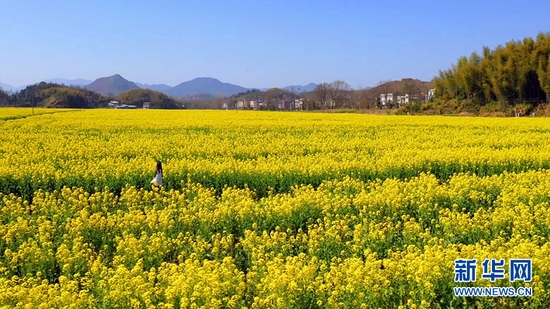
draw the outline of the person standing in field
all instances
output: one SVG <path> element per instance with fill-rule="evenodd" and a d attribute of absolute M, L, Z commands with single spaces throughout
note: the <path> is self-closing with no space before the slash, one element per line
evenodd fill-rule
<path fill-rule="evenodd" d="M 157 161 L 156 164 L 156 174 L 152 181 L 151 179 L 151 184 L 159 187 L 163 185 L 163 176 L 162 163 L 159 161 Z"/>

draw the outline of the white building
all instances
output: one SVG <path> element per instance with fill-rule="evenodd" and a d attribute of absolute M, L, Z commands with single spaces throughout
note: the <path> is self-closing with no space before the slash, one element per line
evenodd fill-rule
<path fill-rule="evenodd" d="M 397 104 L 400 108 L 401 107 L 406 104 L 407 99 L 405 95 L 398 95 L 397 98 Z"/>
<path fill-rule="evenodd" d="M 428 101 L 432 100 L 435 96 L 435 88 L 433 89 L 429 89 L 426 97 L 426 101 Z"/>
<path fill-rule="evenodd" d="M 387 93 L 386 96 L 386 103 L 390 106 L 392 106 L 397 103 L 397 95 L 392 93 Z"/>
<path fill-rule="evenodd" d="M 381 107 L 385 108 L 387 104 L 386 95 L 387 94 L 381 94 L 380 97 L 380 103 Z"/>
<path fill-rule="evenodd" d="M 409 103 L 410 103 L 410 98 L 409 94 L 404 94 L 406 95 L 397 96 L 397 100 L 396 101 L 398 106 L 401 107 Z"/>
<path fill-rule="evenodd" d="M 122 104 L 123 105 L 116 106 L 115 109 L 135 109 L 138 107 L 134 105 L 130 105 Z"/>

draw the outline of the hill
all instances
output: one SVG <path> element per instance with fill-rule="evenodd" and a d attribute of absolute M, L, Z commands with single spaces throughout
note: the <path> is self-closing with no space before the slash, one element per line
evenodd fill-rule
<path fill-rule="evenodd" d="M 148 89 L 165 93 L 170 96 L 187 100 L 207 100 L 221 95 L 227 97 L 250 90 L 257 90 L 257 88 L 248 88 L 233 84 L 221 82 L 220 80 L 209 77 L 196 78 L 192 80 L 181 83 L 174 87 L 164 84 L 144 84 L 127 80 L 118 74 L 112 76 L 99 78 L 94 81 L 83 79 L 76 79 L 56 78 L 45 80 L 45 82 L 69 86 L 77 86 L 98 92 L 104 95 L 118 95 L 119 93 L 138 88 Z M 301 93 L 312 92 L 318 85 L 314 83 L 310 83 L 306 85 L 292 85 L 280 88 L 294 93 Z M 0 83 L 0 88 L 8 92 L 16 92 L 26 87 L 16 87 L 6 84 Z M 258 90 L 266 91 L 272 88 L 264 88 Z"/>
<path fill-rule="evenodd" d="M 156 91 L 149 89 L 137 88 L 118 94 L 116 98 L 120 102 L 124 104 L 128 104 L 135 105 L 140 108 L 143 107 L 143 102 L 150 102 L 150 108 L 162 108 L 166 109 L 181 108 L 181 104 L 175 99 L 161 92 Z"/>
<path fill-rule="evenodd" d="M 306 85 L 295 85 L 287 86 L 281 89 L 283 89 L 292 92 L 299 93 L 310 92 L 316 89 L 317 85 L 316 83 L 310 83 Z"/>
<path fill-rule="evenodd" d="M 161 92 L 165 92 L 171 89 L 172 87 L 168 85 L 164 84 L 154 84 L 150 85 L 148 84 L 144 84 L 136 82 L 136 85 L 141 88 L 148 89 Z"/>
<path fill-rule="evenodd" d="M 228 83 L 224 83 L 214 78 L 206 77 L 202 77 L 200 78 L 196 78 L 190 81 L 185 82 L 181 83 L 170 89 L 165 91 L 164 92 L 172 96 L 177 97 L 181 97 L 187 95 L 191 95 L 203 93 L 209 94 L 215 97 L 217 94 L 221 94 L 224 96 L 228 96 L 248 90 L 249 89 L 239 86 Z"/>
<path fill-rule="evenodd" d="M 7 92 L 14 92 L 18 91 L 22 89 L 22 87 L 17 87 L 2 83 L 0 83 L 0 89 L 1 89 Z"/>
<path fill-rule="evenodd" d="M 52 83 L 41 82 L 36 84 L 27 86 L 16 95 L 12 95 L 12 105 L 24 107 L 28 106 L 55 107 L 83 108 L 103 106 L 107 104 L 109 98 L 103 96 L 96 92 L 74 86 L 68 86 Z"/>
<path fill-rule="evenodd" d="M 121 76 L 119 74 L 115 74 L 115 75 L 108 77 L 99 78 L 92 83 L 86 86 L 85 88 L 90 90 L 95 91 L 104 95 L 110 95 L 108 94 L 116 95 L 123 92 L 134 89 L 139 88 L 136 84 L 125 79 Z"/>
<path fill-rule="evenodd" d="M 412 94 L 417 94 L 426 93 L 429 89 L 433 88 L 433 82 L 423 81 L 416 79 L 409 78 L 405 78 L 399 81 L 387 81 L 379 83 L 378 85 L 367 90 L 366 89 L 367 93 L 371 94 L 376 97 L 383 93 Z"/>
<path fill-rule="evenodd" d="M 212 95 L 207 93 L 199 93 L 197 94 L 191 94 L 182 96 L 178 98 L 178 99 L 186 101 L 191 100 L 210 100 L 216 98 Z"/>

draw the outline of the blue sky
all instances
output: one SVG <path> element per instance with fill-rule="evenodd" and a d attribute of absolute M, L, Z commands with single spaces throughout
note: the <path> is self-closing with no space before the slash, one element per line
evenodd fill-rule
<path fill-rule="evenodd" d="M 550 32 L 550 0 L 544 0 L 433 0 L 390 1 L 366 0 L 315 1 L 265 0 L 248 1 L 238 0 L 187 1 L 154 0 L 0 0 L 0 82 L 15 86 L 30 84 L 50 78 L 93 79 L 118 73 L 127 79 L 141 83 L 174 85 L 198 77 L 214 77 L 223 81 L 247 87 L 276 87 L 313 82 L 328 82 L 338 79 L 346 81 L 354 88 L 374 85 L 383 80 L 393 80 L 407 77 L 430 80 L 442 69 L 446 69 L 460 57 L 482 49 L 484 45 L 493 48 L 510 40 L 536 36 L 540 32 Z"/>

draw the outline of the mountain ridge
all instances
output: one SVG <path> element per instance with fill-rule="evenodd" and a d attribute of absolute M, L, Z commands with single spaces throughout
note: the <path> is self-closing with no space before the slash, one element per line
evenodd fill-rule
<path fill-rule="evenodd" d="M 55 78 L 51 79 L 48 79 L 44 81 L 46 82 L 59 84 L 63 84 L 69 86 L 81 86 L 83 87 L 88 85 L 92 83 L 94 81 L 90 80 L 78 78 L 76 79 Z"/>
<path fill-rule="evenodd" d="M 116 74 L 111 76 L 98 78 L 90 84 L 85 86 L 86 89 L 98 92 L 104 95 L 110 95 L 108 94 L 116 95 L 123 92 L 134 89 L 139 88 L 135 83 L 127 80 L 120 75 Z"/>
<path fill-rule="evenodd" d="M 206 93 L 215 96 L 222 94 L 223 96 L 227 96 L 249 90 L 250 89 L 244 87 L 228 83 L 222 82 L 215 78 L 209 77 L 199 77 L 189 81 L 183 82 L 171 88 L 167 93 L 168 95 L 175 96 L 194 95 L 192 94 Z"/>
<path fill-rule="evenodd" d="M 174 87 L 164 84 L 145 84 L 137 82 L 135 82 L 136 85 L 141 88 L 146 89 L 154 90 L 156 91 L 163 92 L 172 88 Z"/>
<path fill-rule="evenodd" d="M 55 78 L 44 80 L 44 82 L 62 84 L 69 86 L 76 86 L 95 91 L 105 95 L 111 94 L 116 95 L 122 92 L 138 88 L 149 89 L 161 92 L 173 97 L 205 97 L 206 94 L 215 97 L 220 95 L 226 97 L 236 94 L 256 89 L 264 91 L 272 88 L 263 88 L 253 87 L 249 88 L 234 84 L 224 82 L 212 77 L 199 77 L 186 81 L 180 83 L 175 86 L 171 86 L 166 84 L 148 84 L 127 80 L 119 74 L 115 74 L 111 76 L 101 77 L 93 81 L 80 78 L 73 79 L 59 78 Z M 297 93 L 311 92 L 317 87 L 317 83 L 311 83 L 304 85 L 291 85 L 279 88 Z M 15 92 L 25 88 L 27 86 L 16 87 L 6 84 L 0 82 L 0 88 L 8 92 Z"/>
<path fill-rule="evenodd" d="M 18 87 L 3 83 L 0 82 L 0 89 L 5 90 L 3 91 L 9 92 L 18 91 L 24 88 L 25 87 Z"/>
<path fill-rule="evenodd" d="M 314 91 L 317 86 L 317 84 L 315 83 L 310 83 L 306 85 L 292 85 L 284 87 L 281 89 L 297 93 L 309 92 Z"/>

